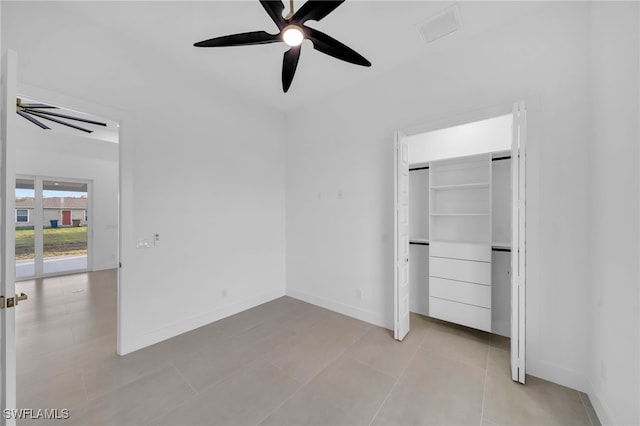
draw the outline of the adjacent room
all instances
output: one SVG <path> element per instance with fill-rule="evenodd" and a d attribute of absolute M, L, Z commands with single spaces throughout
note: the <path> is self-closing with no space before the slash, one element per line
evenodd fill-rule
<path fill-rule="evenodd" d="M 639 2 L 437 1 L 5 1 L 0 2 L 3 98 L 2 144 L 1 376 L 3 424 L 40 424 L 46 417 L 60 424 L 97 425 L 315 424 L 640 425 L 640 6 Z M 99 137 L 57 122 L 57 114 L 74 116 L 73 125 L 93 130 Z"/>

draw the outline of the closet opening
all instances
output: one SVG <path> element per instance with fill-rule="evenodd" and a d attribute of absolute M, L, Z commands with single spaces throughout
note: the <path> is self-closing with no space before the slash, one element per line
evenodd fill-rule
<path fill-rule="evenodd" d="M 513 380 L 524 383 L 524 317 L 525 237 L 524 233 L 525 171 L 525 111 L 523 102 L 513 105 L 512 112 L 453 126 L 410 135 L 396 132 L 395 287 L 395 339 L 402 340 L 410 330 L 410 312 L 507 337 L 511 340 L 511 368 Z"/>

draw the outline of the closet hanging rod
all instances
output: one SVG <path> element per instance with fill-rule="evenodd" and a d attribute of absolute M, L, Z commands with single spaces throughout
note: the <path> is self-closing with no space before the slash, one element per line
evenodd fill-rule
<path fill-rule="evenodd" d="M 510 154 L 509 156 L 505 156 L 492 158 L 492 161 L 497 161 L 502 160 L 511 159 L 511 158 Z"/>
<path fill-rule="evenodd" d="M 425 167 L 410 168 L 409 171 L 413 171 L 429 169 L 429 166 L 423 166 Z"/>

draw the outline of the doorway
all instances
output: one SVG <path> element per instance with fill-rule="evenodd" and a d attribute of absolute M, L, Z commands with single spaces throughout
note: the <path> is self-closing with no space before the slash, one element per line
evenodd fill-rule
<path fill-rule="evenodd" d="M 91 182 L 82 180 L 18 176 L 16 180 L 16 228 L 15 233 L 16 267 L 16 279 L 21 280 L 81 272 L 89 270 L 91 253 L 90 224 Z"/>
<path fill-rule="evenodd" d="M 64 377 L 76 381 L 65 388 L 72 391 L 57 395 L 40 386 L 41 379 L 60 381 L 61 367 L 77 365 L 78 354 L 76 348 L 85 349 L 93 354 L 103 353 L 116 354 L 116 342 L 120 332 L 117 326 L 119 223 L 119 122 L 105 119 L 106 126 L 85 135 L 73 127 L 52 124 L 46 129 L 20 117 L 15 111 L 18 98 L 35 103 L 42 103 L 65 114 L 97 121 L 95 116 L 78 111 L 90 111 L 103 117 L 120 117 L 123 112 L 31 86 L 17 84 L 17 54 L 9 50 L 2 58 L 2 148 L 0 175 L 1 222 L 0 293 L 0 341 L 0 410 L 15 409 L 18 405 L 16 389 L 25 389 L 23 380 L 35 383 L 34 394 L 21 398 L 23 407 L 73 407 L 73 400 L 58 404 L 42 401 L 40 397 L 86 396 L 83 383 L 77 381 L 78 372 L 66 372 Z M 45 227 L 56 229 L 51 221 L 57 221 L 57 227 L 85 233 L 70 249 L 84 250 L 78 244 L 86 245 L 85 270 L 91 269 L 95 271 L 57 277 L 37 278 L 16 283 L 16 227 L 31 222 L 32 232 L 26 239 L 28 248 L 23 252 L 32 265 L 31 275 L 51 273 L 45 266 Z M 71 198 L 82 198 L 82 193 L 86 192 L 87 209 L 64 205 L 57 210 L 55 216 L 45 218 L 44 200 L 48 198 L 47 191 L 53 191 L 50 198 L 64 198 L 61 189 Z M 33 208 L 16 208 L 16 189 L 24 189 L 33 200 Z M 2 417 L 0 423 L 14 424 L 15 419 Z M 92 302 L 101 302 L 100 309 L 90 306 Z M 57 357 L 67 353 L 71 358 Z M 57 360 L 63 361 L 63 365 L 55 364 Z"/>
<path fill-rule="evenodd" d="M 479 119 L 458 121 L 454 126 L 432 127 L 430 131 L 408 135 L 396 132 L 395 195 L 395 338 L 401 341 L 410 329 L 409 311 L 511 338 L 511 378 L 524 384 L 525 376 L 525 290 L 525 195 L 526 111 L 523 102 L 515 103 L 510 114 L 487 115 Z"/>

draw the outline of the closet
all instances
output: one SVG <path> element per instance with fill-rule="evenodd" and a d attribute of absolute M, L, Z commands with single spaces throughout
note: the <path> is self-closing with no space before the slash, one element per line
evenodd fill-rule
<path fill-rule="evenodd" d="M 503 148 L 502 150 L 466 155 L 464 148 L 455 156 L 444 155 L 432 161 L 417 161 L 409 155 L 409 222 L 410 260 L 409 265 L 410 311 L 442 320 L 509 337 L 511 306 L 510 276 L 511 258 L 510 247 L 511 233 L 511 151 Z M 441 134 L 445 140 L 451 139 L 451 135 Z M 508 132 L 503 138 L 511 138 Z"/>

